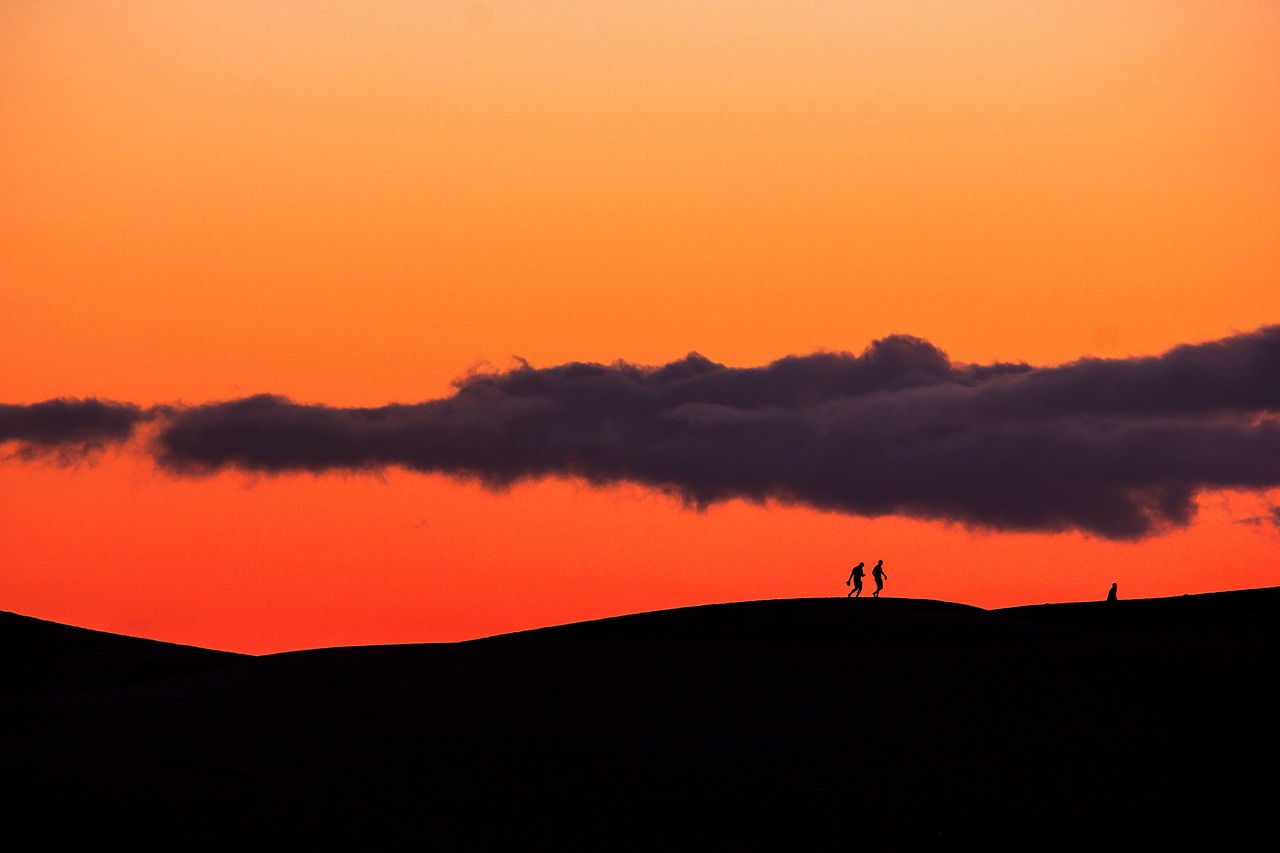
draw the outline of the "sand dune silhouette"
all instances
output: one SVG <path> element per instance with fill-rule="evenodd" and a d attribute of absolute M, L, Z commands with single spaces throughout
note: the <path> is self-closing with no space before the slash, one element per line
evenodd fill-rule
<path fill-rule="evenodd" d="M 1165 599 L 1033 606 L 992 611 L 935 601 L 808 599 L 710 605 L 560 626 L 461 643 L 335 648 L 253 657 L 141 641 L 0 613 L 4 699 L 0 701 L 1 783 L 12 829 L 37 833 L 45 843 L 115 840 L 138 845 L 483 846 L 548 843 L 637 848 L 706 843 L 766 846 L 856 844 L 864 849 L 953 849 L 978 841 L 991 850 L 1153 838 L 1221 840 L 1269 817 L 1280 793 L 1272 679 L 1280 659 L 1280 588 Z"/>

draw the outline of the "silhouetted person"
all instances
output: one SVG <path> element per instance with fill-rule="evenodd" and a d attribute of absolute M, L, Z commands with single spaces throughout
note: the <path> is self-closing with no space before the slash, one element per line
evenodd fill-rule
<path fill-rule="evenodd" d="M 883 587 L 883 580 L 887 577 L 887 573 L 882 568 L 883 561 L 879 560 L 873 570 L 872 575 L 876 585 L 876 589 L 873 593 L 873 597 L 878 597 Z"/>
<path fill-rule="evenodd" d="M 1113 602 L 1117 600 L 1117 585 L 1114 581 L 1107 595 L 1107 602 Z"/>
<path fill-rule="evenodd" d="M 846 582 L 847 587 L 852 581 L 853 587 L 847 597 L 860 597 L 863 588 L 864 566 L 864 562 L 860 562 L 852 569 L 850 577 Z"/>

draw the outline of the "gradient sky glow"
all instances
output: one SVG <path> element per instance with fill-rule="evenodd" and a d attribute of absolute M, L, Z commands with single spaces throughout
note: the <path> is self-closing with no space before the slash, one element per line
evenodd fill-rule
<path fill-rule="evenodd" d="M 470 371 L 581 362 L 664 364 L 694 351 L 733 367 L 823 350 L 856 352 L 894 332 L 924 337 L 959 362 L 1025 361 L 1033 366 L 1156 353 L 1280 321 L 1280 5 L 1269 2 L 555 2 L 8 2 L 0 13 L 0 403 L 24 404 L 67 396 L 190 406 L 266 392 L 337 407 L 445 398 Z M 1266 520 L 1280 493 L 1205 493 L 1194 525 L 1139 542 L 1108 542 L 1078 534 L 984 533 L 938 523 L 729 502 L 698 513 L 644 488 L 543 479 L 501 492 L 419 473 L 172 477 L 144 455 L 109 448 L 86 462 L 20 461 L 3 446 L 0 464 L 0 609 L 122 633 L 248 652 L 346 644 L 451 640 L 640 610 L 741 599 L 840 594 L 851 563 L 885 559 L 888 593 L 993 606 L 1102 597 L 1113 580 L 1125 598 L 1280 585 L 1280 530 Z"/>

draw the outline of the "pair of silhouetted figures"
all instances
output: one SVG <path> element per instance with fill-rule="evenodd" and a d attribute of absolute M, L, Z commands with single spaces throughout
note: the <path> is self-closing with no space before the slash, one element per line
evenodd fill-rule
<path fill-rule="evenodd" d="M 860 597 L 863 588 L 864 562 L 859 562 L 852 570 L 846 585 L 853 587 L 846 597 Z M 872 576 L 876 586 L 872 596 L 877 598 L 883 588 L 883 583 L 888 574 L 883 569 L 883 561 L 879 560 L 872 571 Z"/>

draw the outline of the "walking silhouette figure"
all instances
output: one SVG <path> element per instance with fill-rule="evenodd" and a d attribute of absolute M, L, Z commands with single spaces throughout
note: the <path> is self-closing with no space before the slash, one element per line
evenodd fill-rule
<path fill-rule="evenodd" d="M 883 560 L 879 560 L 873 570 L 872 575 L 876 585 L 876 589 L 873 593 L 873 597 L 878 597 L 883 587 L 883 580 L 887 577 L 887 573 L 882 569 Z"/>
<path fill-rule="evenodd" d="M 1107 602 L 1113 602 L 1117 600 L 1117 585 L 1114 581 L 1107 595 Z"/>
<path fill-rule="evenodd" d="M 859 562 L 852 570 L 849 579 L 845 581 L 847 586 L 853 581 L 853 587 L 846 597 L 860 597 L 863 588 L 864 566 L 864 562 Z"/>

